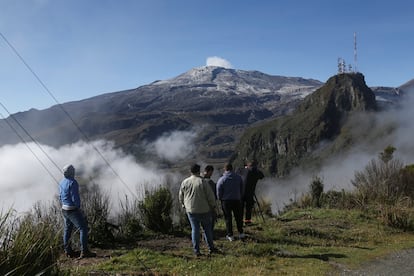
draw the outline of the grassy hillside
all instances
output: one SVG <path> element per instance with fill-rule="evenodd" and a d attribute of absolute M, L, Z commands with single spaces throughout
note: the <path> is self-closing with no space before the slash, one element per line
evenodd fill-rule
<path fill-rule="evenodd" d="M 393 158 L 395 147 L 389 146 L 361 170 L 356 172 L 352 181 L 355 189 L 351 191 L 325 191 L 322 179 L 316 176 L 310 180 L 309 191 L 288 205 L 277 215 L 270 214 L 270 204 L 261 201 L 259 215 L 257 207 L 254 218 L 255 224 L 244 228 L 248 238 L 231 242 L 225 239 L 225 228 L 223 219 L 219 218 L 215 232 L 217 238 L 215 242 L 221 252 L 210 256 L 206 255 L 196 258 L 192 251 L 189 225 L 183 210 L 178 205 L 174 183 L 165 183 L 154 190 L 146 191 L 143 199 L 125 199 L 115 221 L 109 218 L 109 201 L 96 184 L 82 192 L 83 209 L 87 216 L 90 230 L 89 241 L 92 249 L 98 253 L 96 258 L 70 259 L 62 255 L 62 221 L 59 203 L 51 206 L 36 205 L 32 212 L 22 217 L 15 217 L 12 210 L 0 216 L 0 275 L 185 275 L 334 275 L 356 269 L 368 261 L 405 249 L 414 248 L 414 164 L 405 165 L 399 160 Z M 72 246 L 79 243 L 76 233 L 73 238 Z M 204 244 L 201 250 L 205 254 L 207 250 Z"/>
<path fill-rule="evenodd" d="M 368 261 L 394 251 L 414 247 L 414 235 L 382 224 L 374 215 L 363 211 L 331 209 L 308 209 L 293 209 L 278 217 L 266 217 L 265 221 L 255 216 L 257 224 L 244 228 L 249 237 L 243 241 L 237 240 L 229 243 L 224 237 L 224 223 L 220 220 L 216 230 L 218 235 L 216 245 L 222 250 L 222 254 L 218 254 L 197 258 L 193 256 L 189 232 L 182 237 L 172 236 L 155 236 L 146 240 L 142 240 L 133 245 L 128 249 L 107 250 L 98 252 L 101 257 L 97 259 L 88 259 L 77 261 L 63 259 L 60 268 L 71 274 L 82 275 L 266 275 L 319 275 L 340 273 L 346 269 L 355 269 L 362 264 Z M 202 246 L 202 251 L 207 252 L 206 248 Z"/>

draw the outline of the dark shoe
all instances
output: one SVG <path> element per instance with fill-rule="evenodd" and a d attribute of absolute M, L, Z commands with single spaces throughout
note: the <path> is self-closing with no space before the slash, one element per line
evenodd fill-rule
<path fill-rule="evenodd" d="M 197 258 L 201 257 L 202 256 L 203 256 L 200 252 L 196 252 L 194 253 Z"/>
<path fill-rule="evenodd" d="M 212 248 L 214 249 L 209 250 L 209 255 L 214 254 L 220 254 L 223 252 L 221 250 L 217 248 Z"/>
<path fill-rule="evenodd" d="M 96 253 L 92 252 L 91 253 L 88 249 L 88 251 L 81 251 L 79 258 L 80 259 L 87 258 L 91 258 L 96 257 Z"/>
<path fill-rule="evenodd" d="M 73 258 L 77 257 L 77 254 L 73 251 L 67 251 L 69 252 L 65 252 L 65 256 L 68 258 Z"/>

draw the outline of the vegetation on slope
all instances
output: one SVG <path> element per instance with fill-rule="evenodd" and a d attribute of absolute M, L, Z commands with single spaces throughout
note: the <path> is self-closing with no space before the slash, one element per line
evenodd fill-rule
<path fill-rule="evenodd" d="M 268 174 L 282 176 L 287 175 L 292 167 L 296 167 L 301 164 L 304 158 L 309 157 L 322 140 L 333 141 L 340 133 L 342 127 L 350 115 L 359 112 L 376 110 L 375 96 L 371 90 L 365 83 L 363 74 L 357 73 L 349 73 L 334 76 L 329 79 L 326 84 L 304 99 L 291 115 L 285 116 L 249 129 L 243 135 L 237 147 L 237 154 L 232 158 L 237 166 L 241 166 L 245 161 L 254 158 L 260 160 L 262 166 Z"/>
<path fill-rule="evenodd" d="M 144 200 L 126 200 L 116 222 L 109 218 L 107 199 L 96 187 L 89 188 L 85 200 L 89 205 L 85 207 L 90 222 L 91 244 L 98 253 L 98 258 L 77 260 L 64 257 L 62 253 L 61 236 L 61 220 L 59 208 L 56 204 L 46 207 L 36 206 L 31 213 L 21 218 L 15 218 L 12 212 L 0 215 L 0 272 L 5 275 L 34 275 L 38 273 L 46 275 L 62 274 L 75 275 L 199 275 L 216 274 L 236 275 L 303 274 L 310 275 L 333 274 L 356 268 L 365 262 L 395 251 L 414 247 L 413 231 L 414 227 L 414 172 L 413 165 L 404 166 L 401 162 L 393 158 L 394 148 L 390 146 L 364 168 L 356 173 L 353 182 L 355 190 L 350 192 L 342 191 L 324 191 L 323 181 L 318 176 L 310 180 L 309 192 L 290 204 L 278 215 L 269 214 L 270 206 L 265 202 L 260 202 L 261 209 L 256 209 L 255 224 L 245 228 L 247 239 L 230 242 L 225 239 L 224 220 L 219 219 L 216 230 L 216 245 L 223 252 L 198 258 L 192 254 L 189 225 L 181 209 L 174 206 L 175 194 L 168 185 L 160 185 L 160 189 L 146 192 Z M 204 244 L 201 251 L 208 252 Z M 76 236 L 73 244 L 77 244 Z"/>

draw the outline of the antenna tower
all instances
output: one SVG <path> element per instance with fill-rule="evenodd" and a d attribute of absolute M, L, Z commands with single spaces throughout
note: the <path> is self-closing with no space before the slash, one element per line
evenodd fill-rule
<path fill-rule="evenodd" d="M 354 72 L 358 72 L 357 67 L 357 43 L 356 32 L 354 32 Z"/>

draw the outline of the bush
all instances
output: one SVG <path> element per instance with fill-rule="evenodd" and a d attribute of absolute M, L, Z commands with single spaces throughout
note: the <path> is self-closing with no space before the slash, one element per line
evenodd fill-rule
<path fill-rule="evenodd" d="M 344 191 L 346 190 L 338 191 L 331 190 L 321 194 L 320 203 L 322 207 L 340 209 L 353 209 L 351 208 L 359 207 L 358 202 L 354 193 L 348 192 Z"/>
<path fill-rule="evenodd" d="M 145 226 L 149 229 L 156 232 L 166 233 L 170 233 L 172 231 L 173 227 L 171 216 L 172 205 L 173 203 L 171 194 L 169 190 L 165 187 L 161 187 L 153 191 L 145 191 L 145 196 L 144 200 L 139 203 L 139 207 L 143 220 Z"/>
<path fill-rule="evenodd" d="M 57 262 L 60 250 L 61 238 L 61 234 L 56 232 L 56 225 L 45 222 L 31 213 L 19 219 L 15 217 L 13 211 L 9 211 L 8 213 L 0 215 L 0 238 L 1 242 L 0 253 L 0 275 L 44 275 L 57 274 L 58 270 L 57 266 Z"/>
<path fill-rule="evenodd" d="M 115 240 L 112 232 L 110 228 L 112 224 L 108 223 L 109 211 L 109 202 L 110 204 L 109 196 L 102 193 L 101 190 L 97 184 L 85 186 L 87 188 L 83 190 L 81 194 L 82 200 L 81 199 L 82 209 L 86 216 L 88 221 L 89 235 L 89 243 L 94 246 L 105 247 L 113 244 Z"/>
<path fill-rule="evenodd" d="M 364 170 L 359 172 L 356 172 L 354 178 L 351 182 L 356 188 L 361 200 L 367 203 L 372 202 L 379 202 L 392 204 L 394 202 L 404 195 L 400 180 L 400 172 L 403 167 L 403 165 L 401 161 L 393 159 L 391 149 L 387 148 L 380 155 L 379 160 L 371 160 Z"/>
<path fill-rule="evenodd" d="M 135 198 L 131 203 L 126 195 L 124 204 L 121 201 L 121 212 L 119 215 L 118 221 L 119 229 L 117 239 L 125 241 L 136 241 L 143 229 L 141 222 L 139 207 L 139 201 Z"/>
<path fill-rule="evenodd" d="M 413 199 L 414 199 L 414 164 L 413 164 L 405 166 L 400 172 L 401 179 L 400 177 L 401 184 L 400 186 L 401 188 L 401 193 Z"/>
<path fill-rule="evenodd" d="M 289 203 L 285 205 L 281 211 L 279 211 L 279 215 L 283 214 L 289 211 L 297 208 L 304 209 L 312 207 L 312 198 L 309 192 L 305 194 L 303 194 L 298 198 L 292 199 L 291 198 Z"/>
<path fill-rule="evenodd" d="M 391 227 L 397 228 L 406 231 L 414 231 L 414 211 L 412 199 L 405 197 L 406 198 L 401 198 L 393 205 L 379 205 L 378 209 L 380 220 L 385 224 Z"/>
<path fill-rule="evenodd" d="M 312 203 L 313 207 L 321 207 L 320 203 L 320 199 L 323 192 L 324 187 L 323 182 L 321 178 L 317 176 L 314 176 L 311 182 L 310 186 L 312 199 Z"/>
<path fill-rule="evenodd" d="M 267 199 L 262 198 L 260 199 L 256 199 L 260 202 L 255 202 L 254 211 L 256 212 L 256 216 L 261 215 L 265 215 L 270 217 L 273 216 L 272 209 L 271 201 Z M 262 214 L 257 214 L 258 212 L 262 212 Z M 259 208 L 260 205 L 260 210 Z"/>

